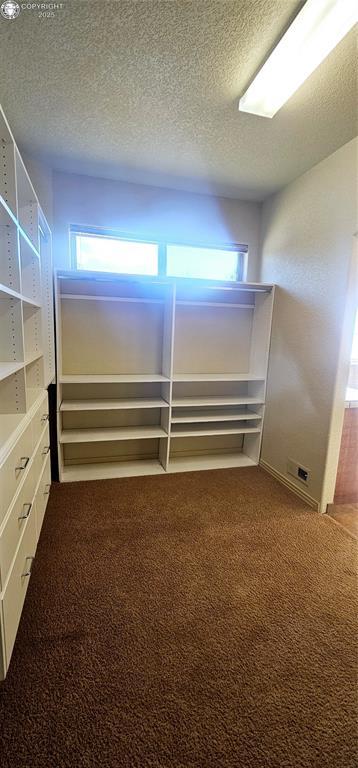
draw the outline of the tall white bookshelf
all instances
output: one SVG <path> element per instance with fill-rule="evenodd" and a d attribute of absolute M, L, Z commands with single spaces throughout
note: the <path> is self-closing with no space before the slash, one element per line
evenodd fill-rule
<path fill-rule="evenodd" d="M 210 286 L 199 281 L 133 277 L 92 272 L 59 272 L 56 276 L 59 471 L 61 481 L 85 480 L 215 468 L 253 466 L 259 461 L 264 411 L 274 289 L 272 285 L 241 283 L 216 283 Z"/>
<path fill-rule="evenodd" d="M 0 183 L 0 411 L 0 457 L 7 449 L 25 416 L 42 392 L 54 378 L 55 372 L 53 321 L 53 298 L 51 244 L 51 234 L 50 230 L 4 114 L 0 107 L 0 146 L 1 160 Z"/>
<path fill-rule="evenodd" d="M 54 334 L 53 325 L 53 287 L 50 230 L 4 114 L 0 107 L 0 456 L 0 679 L 4 678 L 8 669 L 35 556 L 51 483 L 48 397 L 46 389 L 55 376 Z"/>

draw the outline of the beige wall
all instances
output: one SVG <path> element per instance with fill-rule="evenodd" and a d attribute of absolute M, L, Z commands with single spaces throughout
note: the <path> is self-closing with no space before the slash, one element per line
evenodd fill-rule
<path fill-rule="evenodd" d="M 353 140 L 265 202 L 262 221 L 262 255 L 261 280 L 278 283 L 274 314 L 268 386 L 267 406 L 262 451 L 262 459 L 283 476 L 295 482 L 287 472 L 287 459 L 292 458 L 311 470 L 311 482 L 306 491 L 318 502 L 321 498 L 339 352 L 343 313 L 352 248 L 353 234 L 357 230 L 356 213 L 357 203 L 355 182 L 356 176 L 357 140 Z M 306 488 L 297 481 L 297 487 Z"/>
<path fill-rule="evenodd" d="M 259 271 L 258 260 L 260 215 L 261 204 L 212 196 L 120 182 L 110 180 L 64 173 L 54 173 L 54 256 L 56 265 L 69 269 L 68 231 L 70 224 L 115 228 L 120 231 L 147 236 L 204 243 L 219 244 L 234 242 L 249 245 L 248 279 L 257 280 Z"/>

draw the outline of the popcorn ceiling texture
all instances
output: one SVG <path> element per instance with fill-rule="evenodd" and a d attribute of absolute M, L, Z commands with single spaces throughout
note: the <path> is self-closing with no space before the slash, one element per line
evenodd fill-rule
<path fill-rule="evenodd" d="M 238 99 L 303 3 L 299 0 L 112 0 L 66 0 L 64 10 L 56 12 L 55 19 L 39 19 L 36 11 L 23 10 L 14 22 L 0 21 L 1 100 L 18 142 L 28 152 L 42 154 L 58 169 L 139 182 L 258 199 L 283 186 L 356 135 L 355 32 L 351 32 L 273 120 L 237 113 Z"/>
<path fill-rule="evenodd" d="M 2 768 L 287 768 L 356 768 L 356 541 L 332 519 L 314 512 L 259 468 L 53 485 L 8 678 L 0 687 L 0 748 Z"/>

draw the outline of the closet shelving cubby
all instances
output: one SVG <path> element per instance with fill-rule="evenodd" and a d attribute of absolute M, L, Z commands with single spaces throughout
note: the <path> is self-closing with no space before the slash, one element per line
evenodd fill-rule
<path fill-rule="evenodd" d="M 242 283 L 204 283 L 200 281 L 137 277 L 91 272 L 59 272 L 56 277 L 57 347 L 58 362 L 58 422 L 60 479 L 64 481 L 253 465 L 259 461 L 263 421 L 274 288 L 270 285 Z"/>

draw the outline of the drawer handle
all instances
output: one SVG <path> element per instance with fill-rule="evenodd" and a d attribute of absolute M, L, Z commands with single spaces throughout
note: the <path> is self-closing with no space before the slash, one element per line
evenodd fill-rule
<path fill-rule="evenodd" d="M 51 484 L 49 483 L 45 485 L 44 495 L 49 495 L 51 486 Z"/>
<path fill-rule="evenodd" d="M 22 513 L 18 518 L 19 520 L 26 519 L 29 517 L 32 507 L 32 503 L 25 503 L 23 506 Z"/>
<path fill-rule="evenodd" d="M 15 471 L 21 471 L 25 469 L 30 459 L 30 457 L 21 457 L 20 459 L 20 463 L 19 465 L 15 467 Z"/>
<path fill-rule="evenodd" d="M 49 420 L 49 414 L 46 413 L 41 416 L 41 422 L 44 422 Z"/>
<path fill-rule="evenodd" d="M 43 452 L 42 450 L 42 455 L 44 455 L 48 454 L 50 450 L 50 446 L 45 446 Z"/>
<path fill-rule="evenodd" d="M 27 558 L 26 556 L 26 561 L 30 561 L 30 564 L 28 568 L 25 572 L 21 573 L 23 578 L 28 577 L 31 575 L 33 565 L 34 557 L 35 556 L 28 556 Z"/>

